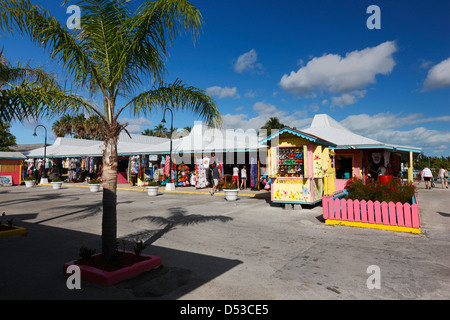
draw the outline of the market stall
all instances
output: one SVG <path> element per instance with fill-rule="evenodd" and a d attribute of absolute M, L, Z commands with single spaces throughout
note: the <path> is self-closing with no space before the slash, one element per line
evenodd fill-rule
<path fill-rule="evenodd" d="M 271 199 L 273 203 L 294 204 L 313 204 L 319 202 L 324 195 L 331 195 L 335 191 L 334 186 L 334 177 L 333 156 L 330 157 L 330 148 L 335 146 L 330 142 L 294 129 L 288 128 L 284 128 L 277 133 L 270 136 L 264 141 L 268 144 L 268 175 L 271 179 Z"/>

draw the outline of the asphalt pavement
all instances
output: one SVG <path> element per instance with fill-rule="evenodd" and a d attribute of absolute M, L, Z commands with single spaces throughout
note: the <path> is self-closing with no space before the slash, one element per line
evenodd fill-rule
<path fill-rule="evenodd" d="M 18 186 L 0 188 L 0 213 L 5 212 L 4 222 L 12 217 L 16 225 L 27 228 L 27 235 L 0 238 L 0 300 L 80 300 L 114 299 L 129 300 L 368 300 L 446 300 L 450 298 L 450 189 L 435 188 L 427 191 L 423 183 L 417 187 L 422 234 L 417 234 L 353 227 L 324 225 L 321 205 L 295 210 L 284 210 L 281 206 L 272 204 L 262 191 L 242 192 L 237 201 L 228 202 L 220 192 L 210 197 L 209 190 L 171 193 L 161 191 L 157 197 L 150 197 L 140 188 L 122 188 L 118 190 L 118 247 L 131 250 L 136 242 L 142 240 L 152 244 L 143 252 L 161 257 L 162 267 L 109 287 L 105 287 L 83 280 L 80 289 L 67 289 L 67 276 L 62 269 L 64 263 L 78 258 L 79 248 L 83 246 L 101 251 L 101 234 L 102 194 L 90 192 L 86 185 L 65 186 L 60 190 L 53 190 L 48 184 L 29 188 Z"/>

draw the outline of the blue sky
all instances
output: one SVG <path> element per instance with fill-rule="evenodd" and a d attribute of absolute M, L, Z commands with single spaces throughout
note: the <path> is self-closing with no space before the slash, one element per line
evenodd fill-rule
<path fill-rule="evenodd" d="M 238 129 L 260 128 L 270 117 L 277 117 L 285 124 L 299 129 L 308 126 L 315 114 L 327 114 L 356 133 L 388 143 L 422 148 L 426 155 L 450 156 L 450 1 L 379 1 L 350 0 L 330 1 L 209 0 L 194 0 L 193 4 L 199 8 L 204 18 L 203 31 L 194 46 L 191 37 L 183 35 L 175 41 L 168 58 L 166 82 L 171 82 L 178 78 L 190 85 L 204 89 L 214 98 L 224 118 L 224 127 Z M 0 40 L 4 53 L 11 62 L 31 60 L 34 65 L 44 65 L 64 78 L 59 67 L 50 61 L 43 50 L 32 45 L 27 39 L 1 35 Z M 130 131 L 138 132 L 161 123 L 162 114 L 155 113 L 146 118 L 134 118 L 126 111 L 120 119 L 128 122 Z M 32 136 L 36 123 L 14 123 L 12 129 L 18 143 L 40 143 L 42 138 Z M 69 17 L 59 1 L 33 1 L 41 4 L 63 22 Z M 199 119 L 188 112 L 175 112 L 174 127 L 192 126 Z M 370 4 L 380 7 L 380 29 L 368 29 L 366 22 L 372 14 L 366 12 Z M 49 130 L 49 142 L 55 140 L 50 129 L 53 121 L 40 120 Z"/>

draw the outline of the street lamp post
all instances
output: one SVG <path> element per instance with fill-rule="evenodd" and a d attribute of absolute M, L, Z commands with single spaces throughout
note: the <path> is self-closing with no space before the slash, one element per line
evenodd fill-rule
<path fill-rule="evenodd" d="M 163 118 L 161 122 L 161 123 L 166 124 L 165 115 L 166 110 L 169 110 L 171 113 L 171 118 L 170 137 L 170 147 L 169 156 L 170 162 L 169 160 L 170 170 L 170 174 L 169 183 L 166 184 L 166 190 L 172 191 L 175 190 L 175 185 L 172 179 L 173 175 L 172 174 L 172 141 L 173 121 L 173 110 L 167 107 L 164 109 Z"/>
<path fill-rule="evenodd" d="M 46 170 L 45 166 L 46 160 L 46 154 L 47 136 L 47 129 L 45 126 L 41 125 L 37 125 L 34 130 L 34 132 L 33 136 L 37 136 L 36 131 L 37 128 L 39 127 L 43 127 L 45 131 L 44 149 L 44 153 L 43 166 L 44 164 L 43 171 L 43 175 L 41 178 L 41 183 L 48 183 L 48 179 L 46 182 L 45 180 L 47 179 L 46 174 Z"/>

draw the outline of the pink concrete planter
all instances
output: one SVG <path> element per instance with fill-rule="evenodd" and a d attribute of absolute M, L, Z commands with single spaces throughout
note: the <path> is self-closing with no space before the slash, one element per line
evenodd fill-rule
<path fill-rule="evenodd" d="M 150 258 L 127 267 L 118 270 L 112 271 L 106 271 L 93 267 L 85 265 L 76 264 L 76 260 L 65 263 L 63 267 L 63 271 L 66 272 L 67 268 L 71 265 L 79 265 L 81 273 L 81 278 L 85 280 L 93 282 L 104 286 L 108 286 L 130 278 L 142 273 L 156 268 L 161 265 L 161 261 L 160 257 L 143 254 L 140 256 Z M 133 253 L 128 251 L 124 251 L 122 252 Z M 97 254 L 93 256 L 101 255 Z"/>

